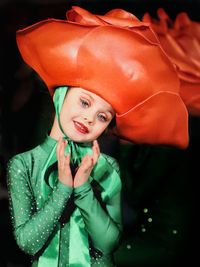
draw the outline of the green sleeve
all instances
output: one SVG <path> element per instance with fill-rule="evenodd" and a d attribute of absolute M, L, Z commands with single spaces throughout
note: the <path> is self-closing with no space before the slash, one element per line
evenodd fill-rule
<path fill-rule="evenodd" d="M 14 235 L 17 243 L 22 250 L 27 253 L 33 255 L 37 253 L 45 244 L 47 240 L 53 231 L 56 227 L 72 191 L 72 188 L 68 187 L 63 184 L 59 182 L 57 183 L 49 197 L 46 201 L 41 209 L 36 209 L 36 201 L 34 197 L 32 188 L 31 188 L 30 184 L 24 163 L 20 158 L 13 158 L 8 164 L 7 180 L 9 196 L 9 204 L 13 227 L 14 229 Z"/>
<path fill-rule="evenodd" d="M 88 233 L 92 240 L 94 247 L 99 250 L 104 254 L 108 254 L 115 250 L 118 246 L 121 238 L 122 229 L 121 214 L 121 201 L 120 199 L 121 195 L 121 191 L 117 192 L 112 198 L 105 203 L 106 207 L 106 210 L 103 208 L 95 196 L 91 185 L 88 181 L 81 186 L 74 189 L 75 203 L 78 207 L 83 217 Z"/>

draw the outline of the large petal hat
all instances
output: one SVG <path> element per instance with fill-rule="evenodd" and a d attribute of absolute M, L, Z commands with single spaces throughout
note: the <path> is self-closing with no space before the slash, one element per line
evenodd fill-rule
<path fill-rule="evenodd" d="M 164 50 L 174 64 L 176 64 L 178 76 L 180 80 L 180 95 L 187 108 L 190 115 L 195 116 L 200 116 L 200 23 L 195 21 L 191 20 L 186 12 L 182 12 L 178 13 L 174 21 L 168 15 L 162 7 L 157 10 L 158 17 L 159 19 L 152 18 L 149 13 L 145 13 L 143 17 L 143 21 L 150 23 L 152 27 L 157 34 L 160 42 Z"/>
<path fill-rule="evenodd" d="M 111 104 L 116 112 L 116 127 L 114 133 L 122 138 L 135 143 L 141 143 L 171 145 L 186 148 L 188 144 L 188 112 L 179 94 L 179 81 L 175 67 L 163 50 L 156 35 L 147 22 L 142 22 L 132 14 L 121 9 L 114 9 L 104 15 L 96 15 L 74 5 L 67 13 L 67 20 L 47 19 L 21 30 L 17 31 L 17 44 L 24 61 L 36 71 L 45 83 L 52 96 L 56 87 L 64 85 L 81 87 L 98 95 Z"/>

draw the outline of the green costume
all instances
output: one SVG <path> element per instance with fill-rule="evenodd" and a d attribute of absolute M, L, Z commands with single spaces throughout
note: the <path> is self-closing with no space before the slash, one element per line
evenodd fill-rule
<path fill-rule="evenodd" d="M 8 169 L 8 184 L 10 205 L 15 237 L 18 244 L 22 250 L 33 256 L 33 266 L 44 267 L 70 266 L 77 267 L 97 266 L 106 267 L 114 266 L 113 253 L 119 245 L 122 232 L 120 194 L 121 196 L 121 183 L 118 166 L 115 160 L 109 156 L 101 154 L 96 165 L 93 169 L 88 181 L 76 188 L 72 188 L 61 183 L 58 179 L 56 152 L 57 141 L 49 136 L 46 139 L 42 144 L 31 150 L 14 156 L 9 162 Z M 75 143 L 64 136 L 68 141 L 67 149 L 70 149 L 71 155 L 71 168 L 73 173 L 74 166 L 80 164 L 83 156 L 92 150 L 90 144 Z M 55 106 L 58 119 L 67 88 L 61 88 L 56 89 L 54 98 Z"/>

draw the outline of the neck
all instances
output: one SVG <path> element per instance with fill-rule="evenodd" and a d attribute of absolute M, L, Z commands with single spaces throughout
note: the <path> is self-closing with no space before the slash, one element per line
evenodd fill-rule
<path fill-rule="evenodd" d="M 59 140 L 60 137 L 63 137 L 63 134 L 61 130 L 60 129 L 56 115 L 54 119 L 53 125 L 52 127 L 49 135 L 53 138 L 57 140 Z"/>

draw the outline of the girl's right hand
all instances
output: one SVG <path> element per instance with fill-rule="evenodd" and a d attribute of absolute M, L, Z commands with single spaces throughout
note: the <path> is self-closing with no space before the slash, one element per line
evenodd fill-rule
<path fill-rule="evenodd" d="M 70 155 L 69 153 L 66 157 L 64 153 L 65 147 L 67 145 L 67 141 L 63 140 L 63 138 L 61 137 L 58 142 L 56 151 L 58 163 L 58 178 L 60 182 L 68 186 L 73 187 L 73 180 L 70 167 Z"/>

